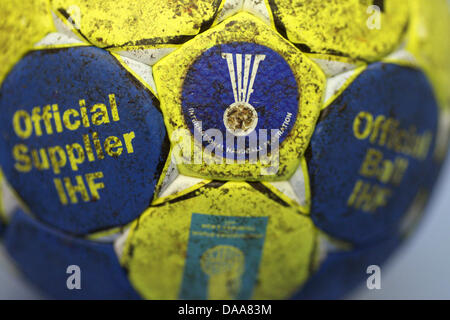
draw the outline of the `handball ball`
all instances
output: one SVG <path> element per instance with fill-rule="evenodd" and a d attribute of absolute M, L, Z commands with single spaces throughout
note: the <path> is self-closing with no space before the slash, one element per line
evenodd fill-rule
<path fill-rule="evenodd" d="M 1 0 L 0 32 L 0 164 L 2 172 L 0 211 L 0 232 L 3 245 L 24 276 L 48 297 L 63 299 L 340 299 L 367 277 L 367 267 L 381 265 L 409 234 L 420 219 L 448 149 L 450 120 L 449 73 L 449 9 L 446 0 L 180 0 L 176 1 L 84 0 Z"/>

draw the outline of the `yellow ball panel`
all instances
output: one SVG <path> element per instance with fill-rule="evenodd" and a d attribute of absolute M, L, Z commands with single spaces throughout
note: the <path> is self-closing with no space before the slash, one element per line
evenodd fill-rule
<path fill-rule="evenodd" d="M 79 14 L 79 24 L 81 33 L 94 45 L 102 47 L 153 45 L 178 42 L 183 43 L 188 37 L 197 35 L 204 27 L 212 24 L 220 8 L 221 0 L 161 0 L 139 1 L 113 0 L 51 0 L 53 10 L 67 13 L 70 9 L 78 8 Z"/>
<path fill-rule="evenodd" d="M 2 18 L 0 21 L 0 46 L 2 49 L 0 53 L 0 83 L 14 65 L 34 44 L 40 40 L 49 32 L 53 31 L 53 24 L 47 1 L 43 0 L 32 0 L 28 1 L 14 0 L 0 1 L 0 11 L 2 14 Z"/>
<path fill-rule="evenodd" d="M 155 299 L 198 298 L 239 298 L 239 284 L 246 282 L 251 274 L 245 274 L 245 268 L 255 268 L 254 280 L 249 287 L 253 287 L 252 293 L 244 297 L 253 299 L 286 298 L 293 293 L 307 280 L 314 262 L 317 232 L 311 220 L 292 207 L 287 205 L 265 188 L 258 190 L 247 183 L 230 182 L 216 186 L 208 185 L 178 199 L 150 208 L 132 227 L 124 249 L 121 263 L 127 269 L 131 282 L 144 298 Z M 266 219 L 267 223 L 265 227 L 243 223 L 232 224 L 234 219 Z M 206 279 L 202 286 L 196 287 L 201 281 L 193 282 L 192 289 L 183 293 L 183 282 L 189 283 L 197 277 Z M 258 254 L 258 249 L 252 248 L 254 241 L 261 241 L 262 250 L 259 260 L 253 257 Z M 194 226 L 194 220 L 205 221 L 212 218 L 216 223 L 201 223 L 201 233 Z M 199 267 L 193 271 L 188 267 L 193 263 L 197 263 Z M 235 284 L 232 288 L 226 288 L 227 279 Z M 247 259 L 251 261 L 245 267 L 241 264 Z M 228 231 L 234 226 L 241 228 Z M 194 262 L 192 257 L 199 257 Z"/>
<path fill-rule="evenodd" d="M 409 15 L 408 0 L 330 0 L 326 1 L 320 0 L 267 0 L 274 17 L 275 25 L 281 33 L 286 35 L 289 40 L 315 53 L 332 53 L 358 59 L 373 61 L 382 57 L 397 47 L 406 28 Z"/>

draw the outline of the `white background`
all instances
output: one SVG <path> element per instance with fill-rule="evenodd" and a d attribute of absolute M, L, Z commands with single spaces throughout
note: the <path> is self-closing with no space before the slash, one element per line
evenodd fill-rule
<path fill-rule="evenodd" d="M 381 290 L 368 290 L 364 284 L 353 294 L 348 298 L 359 299 L 450 299 L 450 159 L 447 160 L 437 185 L 428 205 L 426 215 L 416 232 L 386 264 L 382 270 L 382 277 Z"/>

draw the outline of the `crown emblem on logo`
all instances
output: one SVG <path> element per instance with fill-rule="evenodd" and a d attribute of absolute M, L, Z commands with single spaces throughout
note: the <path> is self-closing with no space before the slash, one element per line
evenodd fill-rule
<path fill-rule="evenodd" d="M 228 67 L 234 98 L 234 102 L 225 110 L 223 118 L 225 126 L 229 132 L 237 136 L 245 136 L 253 132 L 257 125 L 258 121 L 258 115 L 255 109 L 249 102 L 254 89 L 253 88 L 260 63 L 265 60 L 266 55 L 259 54 L 255 55 L 247 54 L 242 54 L 222 53 L 222 58 L 226 60 Z"/>

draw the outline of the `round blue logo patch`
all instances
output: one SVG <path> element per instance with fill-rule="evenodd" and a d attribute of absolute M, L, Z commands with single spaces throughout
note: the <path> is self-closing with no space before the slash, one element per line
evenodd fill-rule
<path fill-rule="evenodd" d="M 265 129 L 271 140 L 277 138 L 280 144 L 286 139 L 296 120 L 299 106 L 299 94 L 296 79 L 290 67 L 280 54 L 265 46 L 243 42 L 233 42 L 233 43 L 217 45 L 204 52 L 192 65 L 186 75 L 182 93 L 182 108 L 186 122 L 190 130 L 194 135 L 199 133 L 204 146 L 211 144 L 212 140 L 216 142 L 216 149 L 228 150 L 226 134 L 236 137 L 246 137 L 253 133 L 262 134 L 260 130 Z M 207 135 L 210 129 L 219 130 L 223 138 L 219 141 L 216 137 Z M 236 151 L 237 141 L 233 138 L 233 145 L 228 146 Z"/>

